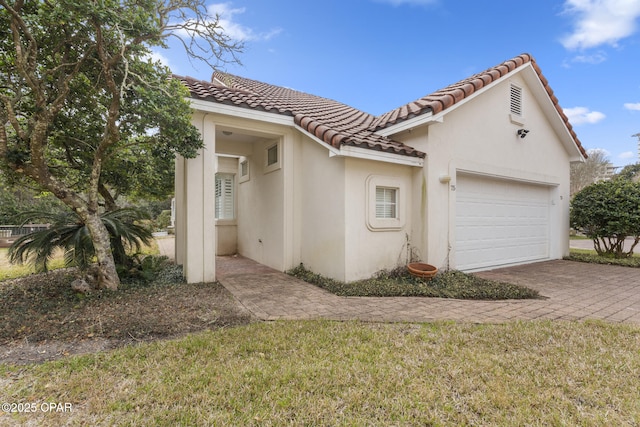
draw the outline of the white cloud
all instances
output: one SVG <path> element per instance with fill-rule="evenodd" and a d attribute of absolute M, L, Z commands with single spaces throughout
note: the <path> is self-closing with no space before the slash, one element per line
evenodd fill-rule
<path fill-rule="evenodd" d="M 593 54 L 587 55 L 577 55 L 569 60 L 565 60 L 562 65 L 565 68 L 570 68 L 572 63 L 578 63 L 595 65 L 607 61 L 607 55 L 604 51 L 600 51 Z"/>
<path fill-rule="evenodd" d="M 640 0 L 566 0 L 564 13 L 575 17 L 573 33 L 560 40 L 566 49 L 583 49 L 596 47 L 605 44 L 616 46 L 618 41 L 633 34 L 636 30 L 636 21 L 640 16 Z"/>
<path fill-rule="evenodd" d="M 150 59 L 155 62 L 158 61 L 165 66 L 171 68 L 170 66 L 170 62 L 168 58 L 162 54 L 156 51 L 152 51 L 150 55 L 149 56 Z"/>
<path fill-rule="evenodd" d="M 234 8 L 230 2 L 212 4 L 207 7 L 208 14 L 212 17 L 218 17 L 218 24 L 224 34 L 232 40 L 241 42 L 252 41 L 269 40 L 283 31 L 279 28 L 272 29 L 267 32 L 257 32 L 253 29 L 237 22 L 236 16 L 242 14 L 247 10 L 244 7 Z M 196 28 L 198 24 L 195 21 L 187 20 L 178 25 L 182 26 L 176 32 L 181 36 L 191 37 L 192 35 L 190 30 Z"/>
<path fill-rule="evenodd" d="M 618 158 L 624 160 L 628 159 L 633 158 L 635 157 L 635 153 L 631 151 L 627 151 L 618 155 Z"/>
<path fill-rule="evenodd" d="M 569 119 L 569 120 L 572 125 L 590 124 L 594 124 L 602 120 L 606 117 L 603 113 L 596 111 L 591 111 L 585 107 L 575 107 L 573 108 L 568 108 L 562 109 Z"/>
<path fill-rule="evenodd" d="M 640 111 L 640 103 L 625 103 L 624 106 L 625 109 L 635 111 Z"/>
<path fill-rule="evenodd" d="M 587 150 L 587 154 L 590 156 L 594 156 L 597 154 L 601 153 L 601 156 L 604 157 L 608 157 L 610 156 L 610 152 L 607 150 L 603 148 L 595 148 L 593 149 L 589 149 Z"/>
<path fill-rule="evenodd" d="M 592 64 L 596 64 L 604 62 L 607 58 L 606 53 L 602 52 L 598 52 L 591 55 L 578 55 L 573 58 L 572 62 Z"/>
<path fill-rule="evenodd" d="M 247 9 L 243 7 L 239 8 L 233 8 L 231 3 L 219 3 L 208 6 L 208 12 L 214 16 L 219 16 L 219 23 L 225 34 L 234 40 L 243 41 L 268 40 L 283 31 L 278 28 L 262 33 L 254 31 L 252 28 L 242 25 L 235 20 L 235 16 L 243 14 Z"/>

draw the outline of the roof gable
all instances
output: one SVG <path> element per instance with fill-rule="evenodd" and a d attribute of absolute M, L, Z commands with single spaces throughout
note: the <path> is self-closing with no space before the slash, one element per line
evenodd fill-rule
<path fill-rule="evenodd" d="M 416 117 L 427 114 L 435 115 L 453 107 L 476 92 L 499 80 L 525 64 L 531 64 L 536 74 L 538 79 L 550 101 L 557 112 L 573 142 L 585 159 L 587 154 L 571 125 L 568 118 L 560 106 L 558 100 L 541 70 L 531 55 L 525 53 L 449 86 L 379 116 L 371 126 L 377 131 L 390 127 Z"/>

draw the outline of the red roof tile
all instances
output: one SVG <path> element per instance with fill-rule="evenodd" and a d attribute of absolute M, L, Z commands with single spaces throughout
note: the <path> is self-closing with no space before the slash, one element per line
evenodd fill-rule
<path fill-rule="evenodd" d="M 436 114 L 451 107 L 476 91 L 486 86 L 526 63 L 531 63 L 542 84 L 578 148 L 584 157 L 588 157 L 586 152 L 573 129 L 567 117 L 564 113 L 546 79 L 543 75 L 539 67 L 531 55 L 525 53 L 496 66 L 444 88 L 424 97 L 379 116 L 372 126 L 376 131 L 429 112 Z"/>
<path fill-rule="evenodd" d="M 213 83 L 201 81 L 188 77 L 173 76 L 183 82 L 190 91 L 193 98 L 208 100 L 213 102 L 286 115 L 293 117 L 294 123 L 331 146 L 338 148 L 343 145 L 358 147 L 414 157 L 424 158 L 425 154 L 407 145 L 377 134 L 370 128 L 375 119 L 374 116 L 333 100 L 224 73 L 215 72 Z"/>
<path fill-rule="evenodd" d="M 486 86 L 526 63 L 531 63 L 545 89 L 578 148 L 586 158 L 587 155 L 549 85 L 533 58 L 528 54 L 522 54 L 503 63 L 377 117 L 333 100 L 220 72 L 214 73 L 213 83 L 201 81 L 188 77 L 175 76 L 189 89 L 193 98 L 251 109 L 291 116 L 296 124 L 332 147 L 339 148 L 343 145 L 359 147 L 414 157 L 424 158 L 426 154 L 411 147 L 378 134 L 377 131 L 423 114 L 430 113 L 436 114 L 449 108 Z"/>

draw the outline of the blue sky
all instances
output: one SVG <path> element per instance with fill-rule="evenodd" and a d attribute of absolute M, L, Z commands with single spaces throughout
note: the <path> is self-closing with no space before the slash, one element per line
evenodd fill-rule
<path fill-rule="evenodd" d="M 606 150 L 611 162 L 618 166 L 638 162 L 638 139 L 631 136 L 640 132 L 640 0 L 549 0 L 527 1 L 497 0 L 490 2 L 463 0 L 332 0 L 313 1 L 286 0 L 233 0 L 225 3 L 207 2 L 210 12 L 220 14 L 222 27 L 235 39 L 244 41 L 246 49 L 240 56 L 243 66 L 226 66 L 226 72 L 334 99 L 373 114 L 378 115 L 449 85 L 525 52 L 533 55 L 549 82 L 585 148 Z M 176 74 L 209 80 L 212 72 L 207 66 L 189 61 L 178 44 L 172 43 L 168 49 L 157 52 Z"/>

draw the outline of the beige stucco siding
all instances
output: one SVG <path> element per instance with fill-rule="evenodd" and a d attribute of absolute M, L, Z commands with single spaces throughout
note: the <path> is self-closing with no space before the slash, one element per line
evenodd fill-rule
<path fill-rule="evenodd" d="M 444 115 L 441 123 L 435 123 L 394 136 L 407 144 L 427 153 L 424 169 L 414 177 L 414 194 L 413 213 L 419 217 L 414 220 L 412 238 L 420 248 L 425 259 L 440 267 L 455 267 L 455 238 L 456 180 L 460 173 L 471 173 L 545 185 L 549 187 L 552 207 L 550 219 L 550 258 L 559 258 L 568 253 L 568 239 L 566 233 L 568 227 L 569 156 L 560 139 L 548 122 L 549 118 L 535 99 L 531 90 L 519 75 L 502 81 L 491 89 L 480 94 Z M 509 96 L 511 82 L 523 88 L 523 120 L 519 123 L 512 122 L 509 110 Z M 521 127 L 530 131 L 526 138 L 521 138 L 516 134 Z M 426 210 L 422 201 L 426 196 Z"/>
<path fill-rule="evenodd" d="M 300 211 L 300 258 L 307 268 L 322 275 L 342 280 L 345 274 L 345 213 L 346 207 L 344 158 L 329 157 L 328 149 L 304 136 L 299 147 L 300 153 L 298 166 L 299 198 L 297 204 Z"/>
<path fill-rule="evenodd" d="M 345 192 L 345 233 L 345 250 L 346 260 L 344 280 L 348 282 L 369 277 L 374 273 L 383 269 L 392 269 L 407 262 L 407 245 L 412 223 L 411 200 L 414 192 L 412 186 L 412 167 L 354 158 L 346 158 Z M 375 223 L 375 186 L 398 188 L 398 221 L 388 226 Z"/>
<path fill-rule="evenodd" d="M 267 148 L 276 143 L 282 144 L 282 138 L 273 140 L 254 142 L 250 156 L 248 156 L 251 175 L 250 180 L 238 184 L 238 207 L 237 222 L 238 252 L 244 256 L 248 257 L 268 266 L 281 270 L 286 268 L 283 257 L 284 251 L 284 238 L 283 234 L 284 222 L 283 167 L 268 172 L 265 171 Z M 281 144 L 280 155 L 282 155 Z"/>

